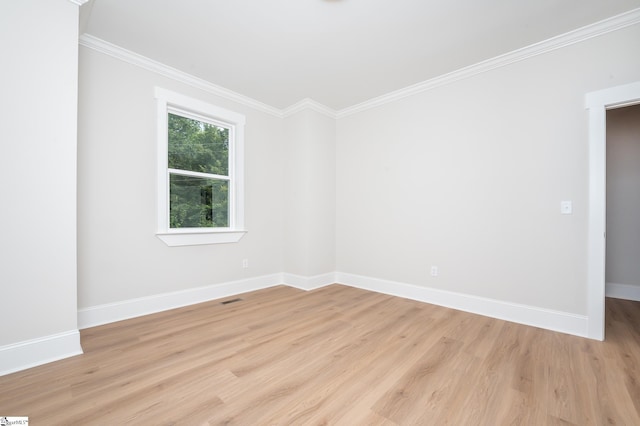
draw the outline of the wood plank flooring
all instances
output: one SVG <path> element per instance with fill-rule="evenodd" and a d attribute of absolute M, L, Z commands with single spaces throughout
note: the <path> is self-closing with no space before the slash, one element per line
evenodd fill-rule
<path fill-rule="evenodd" d="M 0 377 L 0 416 L 29 416 L 31 425 L 94 425 L 117 424 L 156 425 L 607 425 L 640 425 L 640 303 L 608 298 L 606 305 L 606 342 L 598 342 L 334 284 L 309 293 L 283 286 L 244 294 L 239 302 L 224 305 L 215 301 L 81 331 L 84 355 Z"/>

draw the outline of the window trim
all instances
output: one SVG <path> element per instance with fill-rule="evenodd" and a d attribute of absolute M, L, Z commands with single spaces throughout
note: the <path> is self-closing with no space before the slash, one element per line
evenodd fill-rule
<path fill-rule="evenodd" d="M 155 87 L 157 114 L 157 229 L 156 236 L 169 246 L 178 246 L 229 243 L 238 242 L 247 231 L 244 227 L 244 134 L 245 116 L 241 114 L 159 87 Z M 197 120 L 215 123 L 230 129 L 229 140 L 229 227 L 209 228 L 169 228 L 169 178 L 168 155 L 168 112 Z"/>

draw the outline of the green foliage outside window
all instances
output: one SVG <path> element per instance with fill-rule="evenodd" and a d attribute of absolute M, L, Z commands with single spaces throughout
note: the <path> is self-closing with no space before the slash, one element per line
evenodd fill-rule
<path fill-rule="evenodd" d="M 168 167 L 177 171 L 170 173 L 170 228 L 196 228 L 229 227 L 229 129 L 173 114 L 168 114 Z M 190 176 L 182 174 L 178 171 L 203 173 L 216 176 Z"/>

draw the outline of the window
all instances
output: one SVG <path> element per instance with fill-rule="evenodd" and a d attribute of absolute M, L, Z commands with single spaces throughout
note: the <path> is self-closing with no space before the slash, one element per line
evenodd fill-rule
<path fill-rule="evenodd" d="M 244 116 L 231 111 L 156 87 L 156 96 L 158 112 L 158 237 L 170 246 L 194 245 L 236 242 L 244 235 L 243 210 L 243 154 Z"/>

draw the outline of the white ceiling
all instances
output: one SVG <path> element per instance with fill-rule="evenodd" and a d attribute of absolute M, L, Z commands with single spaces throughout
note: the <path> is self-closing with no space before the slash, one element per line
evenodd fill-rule
<path fill-rule="evenodd" d="M 81 7 L 81 31 L 231 90 L 278 108 L 285 108 L 306 97 L 338 110 L 405 87 L 558 35 L 639 7 L 640 0 L 289 0 L 93 0 Z"/>

